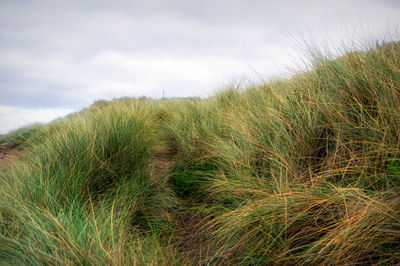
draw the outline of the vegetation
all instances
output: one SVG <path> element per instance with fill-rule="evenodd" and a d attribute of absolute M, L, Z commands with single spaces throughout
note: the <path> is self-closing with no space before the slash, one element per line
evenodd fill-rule
<path fill-rule="evenodd" d="M 351 52 L 333 60 L 316 57 L 312 69 L 286 80 L 273 81 L 243 90 L 228 89 L 207 99 L 123 99 L 97 102 L 88 109 L 42 127 L 21 146 L 29 148 L 20 159 L 0 172 L 0 262 L 8 264 L 160 264 L 164 265 L 201 264 L 238 264 L 249 265 L 280 264 L 400 264 L 400 44 L 393 42 L 375 49 Z M 4 137 L 18 139 L 17 132 Z"/>
<path fill-rule="evenodd" d="M 31 141 L 31 140 L 41 138 L 40 134 L 44 134 L 43 130 L 44 126 L 41 124 L 32 124 L 34 125 L 24 127 L 13 131 L 6 135 L 0 135 L 0 150 L 5 149 L 22 149 L 28 146 Z"/>

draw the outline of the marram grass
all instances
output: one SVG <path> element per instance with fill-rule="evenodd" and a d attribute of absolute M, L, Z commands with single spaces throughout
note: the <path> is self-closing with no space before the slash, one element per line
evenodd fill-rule
<path fill-rule="evenodd" d="M 244 265 L 291 264 L 399 264 L 400 258 L 400 45 L 395 42 L 370 50 L 351 52 L 333 60 L 316 58 L 312 69 L 286 80 L 279 80 L 250 87 L 245 90 L 230 89 L 203 100 L 195 99 L 125 99 L 98 102 L 87 109 L 51 123 L 11 133 L 0 139 L 25 149 L 20 159 L 0 171 L 0 260 L 2 264 L 147 265 L 239 264 Z"/>

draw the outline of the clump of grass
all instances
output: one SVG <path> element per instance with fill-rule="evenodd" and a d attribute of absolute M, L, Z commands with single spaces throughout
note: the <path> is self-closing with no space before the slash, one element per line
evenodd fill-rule
<path fill-rule="evenodd" d="M 40 124 L 35 124 L 33 125 L 24 127 L 13 131 L 5 135 L 1 135 L 0 138 L 0 149 L 17 149 L 21 150 L 28 146 L 31 141 L 35 139 L 38 139 L 44 136 L 44 125 Z"/>
<path fill-rule="evenodd" d="M 147 167 L 151 155 L 153 130 L 152 125 L 151 111 L 146 111 L 145 107 L 120 101 L 105 108 L 93 108 L 81 114 L 77 114 L 59 123 L 51 135 L 47 136 L 46 141 L 37 143 L 25 156 L 21 161 L 16 163 L 2 175 L 1 184 L 1 252 L 7 260 L 12 258 L 14 263 L 87 264 L 121 263 L 136 259 L 131 257 L 132 245 L 155 234 L 158 242 L 167 233 L 174 232 L 170 212 L 177 202 L 173 194 L 165 185 L 165 181 L 152 178 L 148 172 Z"/>
<path fill-rule="evenodd" d="M 197 159 L 202 158 L 201 164 L 210 166 L 204 173 L 213 169 L 214 175 L 197 186 L 207 207 L 204 213 L 210 221 L 204 227 L 207 243 L 217 251 L 209 256 L 204 262 L 221 263 L 263 264 L 268 263 L 395 263 L 399 261 L 398 249 L 400 236 L 398 232 L 399 216 L 397 161 L 400 148 L 399 128 L 400 76 L 400 45 L 392 43 L 378 49 L 351 53 L 332 61 L 319 59 L 314 69 L 284 82 L 274 82 L 242 91 L 228 91 L 217 96 L 214 101 L 210 101 L 212 116 L 202 118 L 202 123 L 178 123 L 172 134 L 180 138 L 177 147 L 187 152 L 187 157 Z M 193 141 L 192 137 L 200 134 L 205 137 Z M 215 123 L 220 127 L 208 127 Z"/>

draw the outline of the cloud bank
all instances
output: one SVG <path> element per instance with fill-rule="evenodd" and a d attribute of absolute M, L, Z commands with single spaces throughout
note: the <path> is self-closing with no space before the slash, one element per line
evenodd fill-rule
<path fill-rule="evenodd" d="M 59 110 L 78 110 L 99 99 L 110 99 L 123 96 L 160 98 L 165 90 L 167 97 L 207 96 L 223 84 L 239 77 L 246 77 L 251 80 L 263 80 L 284 72 L 298 63 L 301 50 L 296 42 L 324 43 L 328 46 L 340 46 L 343 40 L 362 39 L 395 32 L 400 20 L 400 2 L 392 0 L 316 1 L 309 0 L 291 1 L 245 1 L 241 0 L 193 1 L 123 1 L 81 1 L 51 0 L 34 1 L 1 1 L 0 9 L 0 133 L 23 124 L 51 118 L 50 114 L 42 110 L 55 110 L 54 117 Z M 16 110 L 15 114 L 5 110 Z"/>

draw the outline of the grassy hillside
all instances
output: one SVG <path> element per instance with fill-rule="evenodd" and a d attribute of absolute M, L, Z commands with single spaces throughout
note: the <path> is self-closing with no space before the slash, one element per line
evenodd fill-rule
<path fill-rule="evenodd" d="M 391 43 L 376 49 L 350 53 L 333 60 L 318 59 L 313 69 L 286 80 L 279 80 L 242 90 L 228 89 L 210 98 L 178 100 L 125 99 L 98 102 L 85 110 L 49 124 L 26 129 L 1 137 L 5 141 L 15 139 L 18 147 L 27 148 L 20 160 L 0 171 L 0 260 L 2 264 L 94 264 L 150 265 L 219 264 L 360 264 L 365 263 L 400 264 L 400 43 Z"/>

